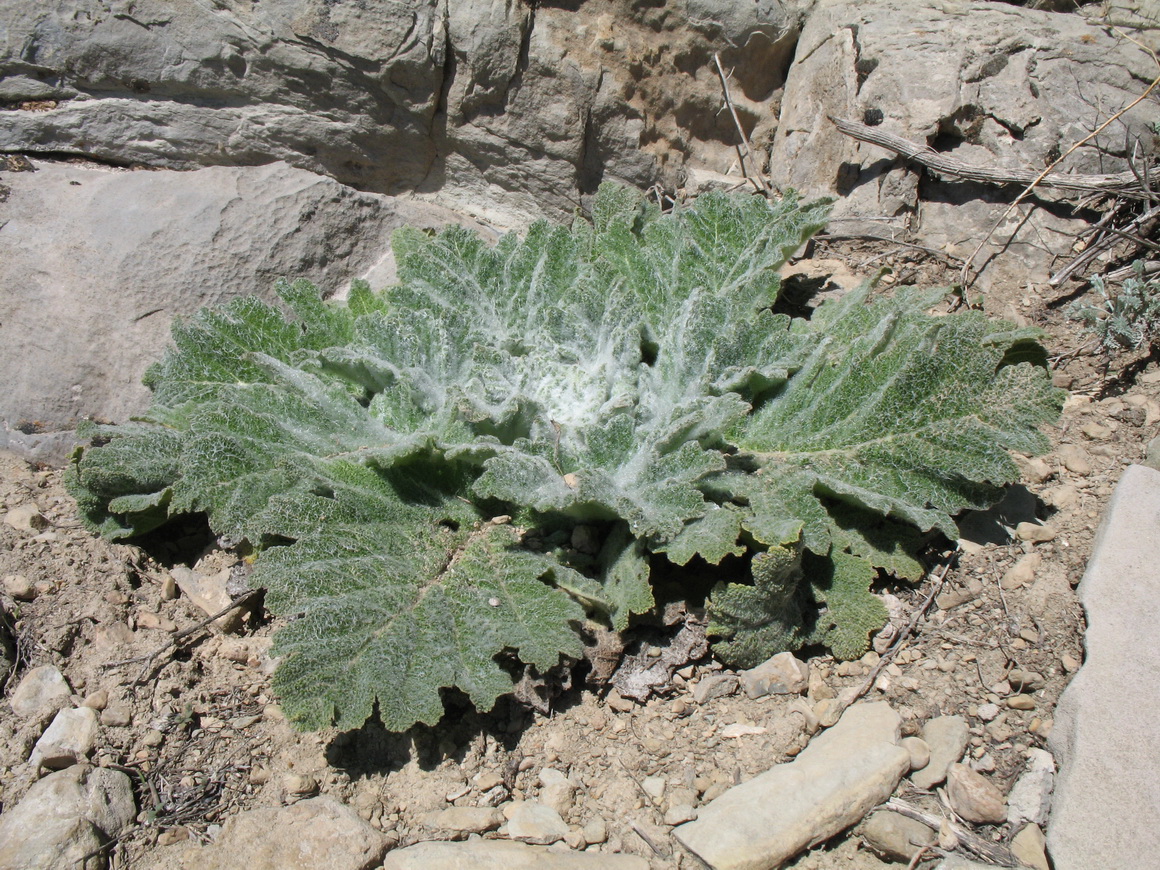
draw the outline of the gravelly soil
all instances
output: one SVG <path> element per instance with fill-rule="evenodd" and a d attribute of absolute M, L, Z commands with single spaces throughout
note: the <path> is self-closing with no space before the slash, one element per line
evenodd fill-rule
<path fill-rule="evenodd" d="M 707 658 L 681 671 L 666 694 L 639 705 L 586 689 L 567 692 L 546 716 L 504 701 L 490 714 L 459 707 L 442 725 L 395 736 L 371 725 L 356 732 L 297 734 L 283 719 L 270 689 L 269 637 L 275 627 L 257 615 L 231 636 L 202 630 L 152 662 L 115 663 L 147 655 L 207 615 L 171 590 L 162 549 L 150 556 L 136 547 L 109 544 L 81 529 L 56 469 L 37 469 L 5 454 L 0 457 L 0 500 L 10 509 L 34 501 L 48 527 L 22 531 L 0 522 L 0 575 L 22 575 L 35 587 L 32 601 L 3 600 L 19 640 L 20 665 L 5 687 L 9 693 L 27 667 L 51 662 L 65 674 L 78 698 L 104 711 L 95 761 L 132 771 L 142 815 L 111 853 L 115 867 L 170 867 L 235 811 L 282 804 L 317 790 L 343 800 L 401 845 L 446 836 L 421 824 L 428 811 L 537 796 L 539 770 L 555 767 L 581 786 L 563 816 L 576 829 L 598 817 L 607 821 L 607 840 L 588 849 L 640 853 L 657 869 L 696 866 L 669 835 L 664 812 L 681 802 L 697 804 L 795 754 L 809 742 L 802 715 L 787 712 L 796 699 L 730 696 L 696 704 L 692 684 L 721 666 Z M 1028 747 L 1044 747 L 1057 699 L 1082 657 L 1083 616 L 1072 588 L 1079 582 L 1103 508 L 1124 466 L 1141 460 L 1160 419 L 1160 373 L 1143 367 L 1124 382 L 1106 380 L 1103 359 L 1081 350 L 1085 338 L 1051 304 L 1028 290 L 986 301 L 988 310 L 1045 325 L 1058 383 L 1073 390 L 1061 422 L 1049 431 L 1056 449 L 1041 461 L 1022 460 L 1025 487 L 1000 519 L 1009 526 L 1036 514 L 1056 531 L 1052 541 L 1035 544 L 1010 541 L 993 518 L 976 518 L 971 529 L 995 536 L 994 543 L 968 544 L 950 566 L 936 604 L 868 693 L 891 702 L 911 734 L 934 715 L 956 713 L 969 717 L 974 763 L 1005 791 L 1021 771 Z M 17 720 L 5 704 L 0 710 L 0 803 L 10 808 L 33 781 L 26 759 L 39 731 Z M 815 870 L 889 867 L 863 848 L 856 830 L 805 853 L 793 866 Z M 825 656 L 812 657 L 810 702 L 861 685 L 878 657 L 872 652 L 862 662 L 838 663 Z M 1032 582 L 1014 590 L 999 587 L 1005 572 L 1026 552 L 1039 552 L 1043 561 Z M 1012 669 L 1039 675 L 1030 688 L 1034 710 L 1007 709 Z M 930 580 L 918 587 L 894 587 L 898 624 L 904 624 L 932 586 Z M 942 279 L 938 265 L 900 256 L 893 265 L 918 284 Z M 179 550 L 189 553 L 201 538 L 195 524 L 175 534 Z M 899 795 L 934 809 L 938 796 L 908 791 L 905 779 Z M 839 256 L 854 265 L 882 251 L 846 248 Z M 1073 457 L 1065 467 L 1058 448 L 1081 449 L 1090 471 Z M 763 732 L 727 738 L 727 725 L 754 725 Z M 230 554 L 208 552 L 202 567 L 229 565 Z M 987 723 L 977 714 L 990 701 L 1003 711 Z M 980 830 L 999 840 L 1010 834 L 1000 826 Z M 656 777 L 664 778 L 664 793 L 657 797 Z"/>

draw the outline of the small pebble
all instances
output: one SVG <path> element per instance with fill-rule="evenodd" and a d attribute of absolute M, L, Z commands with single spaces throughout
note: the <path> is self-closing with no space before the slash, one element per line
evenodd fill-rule
<path fill-rule="evenodd" d="M 113 727 L 126 727 L 130 725 L 132 721 L 131 711 L 128 707 L 121 705 L 112 705 L 105 708 L 100 715 L 100 721 L 102 725 Z"/>
<path fill-rule="evenodd" d="M 1035 701 L 1031 696 L 1024 694 L 1017 694 L 1010 697 L 1006 700 L 1007 705 L 1012 709 L 1028 711 L 1035 709 Z"/>
<path fill-rule="evenodd" d="M 1006 821 L 1007 808 L 1003 795 L 990 781 L 966 765 L 955 763 L 950 766 L 947 777 L 947 795 L 952 808 L 967 821 L 984 824 L 997 824 Z"/>
<path fill-rule="evenodd" d="M 1051 525 L 1031 522 L 1021 522 L 1016 526 L 1015 535 L 1016 539 L 1032 543 L 1044 543 L 1054 540 L 1059 532 Z"/>
<path fill-rule="evenodd" d="M 1060 447 L 1057 454 L 1067 470 L 1081 476 L 1090 474 L 1092 467 L 1090 459 L 1082 447 L 1072 444 L 1068 444 Z"/>
<path fill-rule="evenodd" d="M 38 593 L 34 584 L 26 576 L 19 574 L 13 574 L 4 576 L 3 585 L 5 593 L 17 601 L 31 601 L 35 599 Z"/>

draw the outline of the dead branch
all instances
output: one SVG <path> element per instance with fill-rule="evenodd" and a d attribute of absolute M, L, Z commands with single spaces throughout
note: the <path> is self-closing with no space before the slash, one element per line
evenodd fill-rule
<path fill-rule="evenodd" d="M 934 582 L 930 591 L 913 613 L 907 624 L 894 640 L 887 652 L 882 655 L 867 677 L 842 708 L 847 708 L 867 693 L 877 680 L 883 670 L 916 631 L 918 624 L 927 612 L 944 585 L 948 573 L 960 550 L 957 544 L 955 550 L 943 565 L 940 573 L 934 576 Z"/>
<path fill-rule="evenodd" d="M 730 112 L 741 141 L 736 147 L 741 171 L 750 182 L 754 185 L 758 192 L 768 195 L 771 191 L 771 186 L 754 159 L 751 145 L 741 124 L 730 94 L 726 75 L 716 52 L 713 57 L 720 80 L 726 105 Z M 748 162 L 750 170 L 746 169 Z"/>
<path fill-rule="evenodd" d="M 892 797 L 885 803 L 884 807 L 912 819 L 919 821 L 935 831 L 939 831 L 943 824 L 947 825 L 961 844 L 974 854 L 994 864 L 1005 867 L 1018 868 L 1019 864 L 1008 847 L 993 843 L 977 835 L 962 825 L 952 820 L 944 819 L 925 812 L 901 799 Z"/>
<path fill-rule="evenodd" d="M 1111 174 L 1084 175 L 1057 172 L 1037 173 L 1029 170 L 1003 169 L 976 166 L 934 151 L 926 145 L 918 145 L 903 138 L 874 127 L 830 116 L 831 120 L 841 132 L 853 138 L 891 150 L 940 174 L 991 184 L 1005 184 L 1012 183 L 1084 192 L 1100 192 L 1147 200 L 1151 192 L 1145 190 L 1134 171 Z"/>
<path fill-rule="evenodd" d="M 259 589 L 252 589 L 236 597 L 225 607 L 216 613 L 202 620 L 196 624 L 174 634 L 169 641 L 151 653 L 142 656 L 106 663 L 103 667 L 110 668 L 140 662 L 144 662 L 143 667 L 134 681 L 135 685 L 141 683 L 153 662 L 162 654 L 177 647 L 183 640 L 236 608 L 248 603 L 263 591 Z"/>
<path fill-rule="evenodd" d="M 960 282 L 964 290 L 969 287 L 972 279 L 970 272 L 972 262 L 998 228 L 1018 206 L 1050 173 L 1057 166 L 1084 144 L 1093 139 L 1114 122 L 1149 96 L 1160 83 L 1160 76 L 1157 76 L 1137 98 L 1111 116 L 1087 135 L 1074 143 L 1071 147 L 1044 169 L 1015 199 L 1003 212 L 966 260 L 962 268 Z M 1153 58 L 1160 64 L 1154 53 Z"/>
<path fill-rule="evenodd" d="M 1102 236 L 1091 243 L 1083 252 L 1050 278 L 1049 283 L 1051 287 L 1058 287 L 1065 281 L 1087 266 L 1096 258 L 1109 250 L 1127 234 L 1129 238 L 1138 237 L 1150 231 L 1150 222 L 1160 218 L 1160 205 L 1150 209 L 1139 215 L 1126 225 L 1116 230 L 1106 227 L 1101 228 Z"/>

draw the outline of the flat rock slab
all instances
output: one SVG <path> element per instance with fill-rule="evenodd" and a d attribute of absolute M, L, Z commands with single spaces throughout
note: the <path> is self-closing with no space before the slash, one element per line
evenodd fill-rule
<path fill-rule="evenodd" d="M 352 190 L 324 177 L 279 163 L 249 167 L 214 167 L 188 172 L 123 172 L 43 162 L 36 172 L 5 173 L 4 185 L 10 189 L 0 232 L 0 345 L 6 350 L 0 357 L 0 422 L 0 444 L 47 461 L 62 460 L 68 443 L 20 436 L 19 423 L 35 420 L 38 432 L 71 429 L 81 417 L 120 422 L 148 407 L 149 395 L 140 378 L 169 342 L 172 318 L 189 316 L 200 307 L 255 293 L 270 300 L 277 278 L 306 278 L 328 293 L 342 292 L 352 278 L 374 273 L 376 286 L 389 274 L 390 232 L 402 225 L 433 226 L 459 219 L 448 211 L 422 204 Z"/>
<path fill-rule="evenodd" d="M 857 704 L 846 711 L 836 725 L 814 739 L 794 761 L 779 765 L 749 781 L 732 788 L 700 810 L 698 819 L 674 830 L 679 841 L 715 870 L 771 870 L 811 845 L 825 840 L 861 820 L 871 808 L 885 801 L 911 766 L 909 752 L 898 745 L 900 718 L 885 702 Z"/>
<path fill-rule="evenodd" d="M 1056 870 L 1087 870 L 1106 867 L 1127 870 L 1155 868 L 1160 847 L 1160 758 L 1155 751 L 1160 705 L 1160 576 L 1156 569 L 1160 538 L 1160 471 L 1133 464 L 1124 473 L 1111 498 L 1078 592 L 1087 616 L 1086 661 L 1064 693 L 1057 708 L 1050 744 L 1059 765 L 1047 842 Z"/>
<path fill-rule="evenodd" d="M 596 853 L 556 853 L 546 848 L 499 840 L 479 840 L 465 843 L 428 842 L 389 852 L 381 870 L 649 870 L 649 861 L 637 856 Z"/>

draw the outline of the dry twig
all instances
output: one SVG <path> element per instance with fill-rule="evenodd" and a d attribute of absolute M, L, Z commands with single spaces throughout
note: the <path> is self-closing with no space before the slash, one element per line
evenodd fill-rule
<path fill-rule="evenodd" d="M 943 566 L 930 591 L 913 613 L 907 624 L 894 640 L 887 652 L 883 654 L 862 683 L 843 707 L 848 707 L 866 694 L 875 683 L 882 671 L 897 654 L 915 632 L 919 623 L 943 588 L 949 570 L 961 548 L 957 544 L 955 549 Z"/>
<path fill-rule="evenodd" d="M 1025 170 L 997 169 L 972 165 L 932 150 L 928 145 L 916 145 L 908 140 L 877 128 L 830 116 L 830 120 L 846 135 L 893 151 L 936 172 L 969 180 L 995 184 L 1015 183 L 1085 192 L 1095 191 L 1116 194 L 1145 200 L 1150 195 L 1142 187 L 1134 170 L 1113 174 L 1086 175 L 1051 172 L 1058 160 L 1041 173 Z M 1082 141 L 1068 151 L 1069 155 Z"/>
<path fill-rule="evenodd" d="M 1145 90 L 1133 101 L 1115 113 L 1086 136 L 1076 142 L 1058 158 L 1046 167 L 1015 199 L 1005 210 L 966 260 L 962 268 L 960 283 L 965 290 L 973 279 L 970 272 L 974 259 L 987 243 L 998 228 L 1028 195 L 1059 165 L 1080 147 L 1093 139 L 1114 122 L 1149 96 L 1160 84 L 1160 76 L 1157 76 Z"/>
<path fill-rule="evenodd" d="M 726 74 L 720 62 L 718 54 L 714 53 L 713 57 L 721 83 L 725 102 L 730 112 L 741 141 L 736 147 L 741 170 L 744 175 L 754 186 L 758 192 L 767 195 L 771 192 L 771 186 L 754 159 L 751 145 L 741 124 L 730 94 Z M 747 170 L 747 161 L 751 169 Z"/>
<path fill-rule="evenodd" d="M 993 843 L 979 836 L 957 822 L 940 818 L 924 811 L 898 798 L 891 797 L 883 806 L 888 809 L 920 822 L 938 832 L 944 823 L 948 825 L 960 844 L 976 855 L 994 864 L 1005 867 L 1018 867 L 1018 863 L 1008 847 Z"/>
<path fill-rule="evenodd" d="M 145 676 L 155 659 L 167 651 L 175 648 L 185 639 L 231 611 L 249 602 L 256 597 L 263 590 L 257 589 L 252 589 L 236 597 L 224 608 L 194 625 L 175 633 L 168 642 L 149 654 L 108 663 L 103 666 L 109 668 L 142 662 L 145 664 L 134 681 L 135 685 L 144 681 Z"/>

